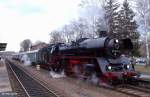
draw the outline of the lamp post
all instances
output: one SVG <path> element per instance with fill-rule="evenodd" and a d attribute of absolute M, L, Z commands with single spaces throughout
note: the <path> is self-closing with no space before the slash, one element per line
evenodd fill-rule
<path fill-rule="evenodd" d="M 148 44 L 149 31 L 146 29 L 148 29 L 147 26 L 148 28 L 147 21 L 147 17 L 145 17 L 144 22 L 145 22 L 145 26 L 146 38 L 146 47 L 147 61 L 147 65 L 150 65 L 150 61 L 149 52 L 149 42 Z M 148 0 L 148 14 L 150 14 L 149 12 L 150 10 L 150 0 Z"/>
<path fill-rule="evenodd" d="M 149 59 L 150 61 L 149 52 L 149 47 L 148 40 L 149 32 L 147 32 L 146 39 L 146 48 L 147 60 L 147 64 L 150 65 L 149 63 L 150 63 Z"/>

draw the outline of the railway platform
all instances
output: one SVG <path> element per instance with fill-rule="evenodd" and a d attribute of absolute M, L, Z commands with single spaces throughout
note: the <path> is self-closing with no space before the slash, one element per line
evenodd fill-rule
<path fill-rule="evenodd" d="M 12 90 L 9 78 L 5 63 L 3 59 L 1 59 L 0 62 L 0 97 L 10 97 L 12 96 L 8 95 L 12 93 Z"/>

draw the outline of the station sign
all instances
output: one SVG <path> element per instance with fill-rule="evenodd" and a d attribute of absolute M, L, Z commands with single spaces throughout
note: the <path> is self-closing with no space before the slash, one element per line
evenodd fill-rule
<path fill-rule="evenodd" d="M 5 51 L 7 44 L 8 43 L 0 43 L 0 51 Z"/>

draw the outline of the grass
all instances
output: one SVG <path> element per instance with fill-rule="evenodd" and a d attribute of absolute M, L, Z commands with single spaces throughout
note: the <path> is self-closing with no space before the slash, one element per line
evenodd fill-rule
<path fill-rule="evenodd" d="M 150 75 L 150 66 L 144 67 L 146 66 L 136 65 L 135 66 L 135 70 L 138 71 L 146 73 L 149 73 Z"/>

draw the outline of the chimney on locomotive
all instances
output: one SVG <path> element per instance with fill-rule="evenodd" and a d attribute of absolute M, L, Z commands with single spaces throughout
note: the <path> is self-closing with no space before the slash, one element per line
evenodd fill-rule
<path fill-rule="evenodd" d="M 103 26 L 101 27 L 97 30 L 98 34 L 99 39 L 101 37 L 106 37 L 107 35 L 107 30 L 106 26 Z"/>

